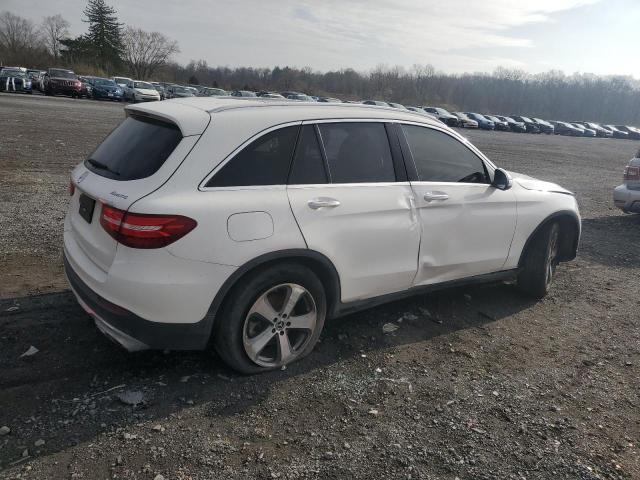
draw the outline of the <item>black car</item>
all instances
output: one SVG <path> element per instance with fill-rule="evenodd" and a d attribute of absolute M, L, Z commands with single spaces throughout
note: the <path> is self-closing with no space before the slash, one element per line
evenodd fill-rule
<path fill-rule="evenodd" d="M 32 94 L 32 82 L 27 73 L 19 69 L 7 68 L 0 69 L 0 91 Z"/>
<path fill-rule="evenodd" d="M 554 126 L 549 122 L 536 117 L 532 118 L 533 122 L 537 125 L 541 132 L 547 134 L 554 134 Z"/>
<path fill-rule="evenodd" d="M 513 119 L 519 122 L 523 122 L 525 124 L 526 132 L 529 133 L 536 133 L 534 134 L 540 133 L 540 129 L 536 123 L 531 119 L 527 117 L 521 116 L 512 116 Z"/>
<path fill-rule="evenodd" d="M 526 126 L 524 122 L 519 122 L 508 116 L 502 116 L 498 115 L 494 117 L 507 123 L 509 127 L 512 132 L 522 133 L 526 133 Z"/>
<path fill-rule="evenodd" d="M 557 121 L 553 122 L 554 128 L 554 133 L 558 135 L 569 136 L 584 136 L 584 130 L 576 127 L 568 122 Z"/>
<path fill-rule="evenodd" d="M 166 94 L 164 86 L 158 82 L 150 82 L 154 89 L 158 92 L 160 96 L 160 100 L 165 100 L 166 96 Z"/>
<path fill-rule="evenodd" d="M 251 91 L 243 90 L 236 90 L 231 93 L 231 96 L 238 97 L 257 97 L 256 93 Z"/>
<path fill-rule="evenodd" d="M 123 97 L 123 90 L 114 80 L 105 78 L 95 77 L 92 79 L 93 93 L 93 98 L 97 100 L 104 99 L 115 101 L 122 101 Z"/>
<path fill-rule="evenodd" d="M 504 120 L 499 119 L 497 116 L 485 114 L 483 116 L 493 122 L 495 126 L 495 130 L 500 131 L 510 131 L 511 129 L 508 122 Z"/>
<path fill-rule="evenodd" d="M 628 138 L 636 140 L 640 140 L 640 129 L 637 128 L 632 126 L 622 125 L 615 125 L 616 128 L 621 131 L 626 132 L 629 134 Z"/>
<path fill-rule="evenodd" d="M 342 103 L 342 100 L 339 99 L 334 97 L 319 97 L 318 100 L 318 102 L 325 103 Z"/>
<path fill-rule="evenodd" d="M 606 130 L 610 131 L 613 137 L 614 138 L 623 139 L 627 139 L 630 137 L 629 136 L 628 132 L 619 130 L 616 127 L 612 125 L 603 125 L 602 127 Z"/>
<path fill-rule="evenodd" d="M 451 127 L 456 127 L 460 125 L 460 119 L 455 115 L 445 109 L 440 107 L 435 107 L 427 106 L 422 108 L 426 112 L 434 115 L 441 121 L 447 125 Z"/>
<path fill-rule="evenodd" d="M 385 102 L 376 100 L 366 100 L 361 102 L 363 103 L 362 104 L 366 105 L 381 106 L 386 107 L 390 106 Z"/>
<path fill-rule="evenodd" d="M 165 89 L 165 94 L 168 99 L 174 98 L 178 98 L 195 97 L 194 92 L 190 89 L 186 87 L 179 85 L 168 85 Z"/>

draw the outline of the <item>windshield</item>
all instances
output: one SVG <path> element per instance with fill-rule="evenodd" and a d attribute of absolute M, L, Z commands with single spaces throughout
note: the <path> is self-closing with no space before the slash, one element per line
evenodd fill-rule
<path fill-rule="evenodd" d="M 455 112 L 455 115 L 459 117 L 460 119 L 464 119 L 469 120 L 469 116 L 468 118 L 464 113 L 460 112 Z"/>
<path fill-rule="evenodd" d="M 94 85 L 99 86 L 116 86 L 116 84 L 113 80 L 105 79 L 95 79 L 94 81 Z"/>
<path fill-rule="evenodd" d="M 65 70 L 61 70 L 51 69 L 49 75 L 52 77 L 71 79 L 75 79 L 77 77 L 76 76 L 73 72 Z"/>
<path fill-rule="evenodd" d="M 144 82 L 134 82 L 134 88 L 142 89 L 146 89 L 153 90 L 154 88 L 150 83 Z"/>
<path fill-rule="evenodd" d="M 174 92 L 179 93 L 184 93 L 191 94 L 194 93 L 190 90 L 184 87 L 176 86 L 174 86 L 173 89 Z"/>
<path fill-rule="evenodd" d="M 447 115 L 451 114 L 445 109 L 441 108 L 435 108 L 438 114 L 439 113 L 443 115 Z"/>

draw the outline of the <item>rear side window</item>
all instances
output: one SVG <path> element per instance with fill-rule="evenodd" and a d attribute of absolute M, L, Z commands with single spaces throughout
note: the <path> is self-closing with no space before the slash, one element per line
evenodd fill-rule
<path fill-rule="evenodd" d="M 489 183 L 488 178 L 483 161 L 465 145 L 456 139 L 442 132 L 429 128 L 410 125 L 402 125 L 403 130 L 414 160 L 420 181 L 441 182 Z"/>
<path fill-rule="evenodd" d="M 313 184 L 323 184 L 327 183 L 326 171 L 315 129 L 313 125 L 306 125 L 302 128 L 300 137 L 294 158 L 294 162 L 288 183 L 292 185 Z"/>
<path fill-rule="evenodd" d="M 286 184 L 299 126 L 291 126 L 272 131 L 260 137 L 246 147 L 219 170 L 207 183 L 205 187 L 259 186 L 272 185 L 282 185 Z"/>
<path fill-rule="evenodd" d="M 328 123 L 319 125 L 332 183 L 394 182 L 396 180 L 388 138 L 384 124 L 372 122 L 345 122 L 343 123 Z"/>
<path fill-rule="evenodd" d="M 182 134 L 178 127 L 172 124 L 147 118 L 129 116 L 116 129 L 111 132 L 103 142 L 90 156 L 85 162 L 85 166 L 90 170 L 99 175 L 116 180 L 134 180 L 148 177 L 157 172 L 182 139 Z"/>

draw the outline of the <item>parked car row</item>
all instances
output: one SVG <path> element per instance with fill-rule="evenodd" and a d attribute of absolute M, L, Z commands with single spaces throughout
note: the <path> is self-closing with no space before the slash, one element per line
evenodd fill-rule
<path fill-rule="evenodd" d="M 135 103 L 187 97 L 227 96 L 243 98 L 256 98 L 288 100 L 300 102 L 353 103 L 411 111 L 437 120 L 451 127 L 478 129 L 522 133 L 540 133 L 572 136 L 629 139 L 640 140 L 640 129 L 632 126 L 624 125 L 602 124 L 584 121 L 557 121 L 519 115 L 498 115 L 459 111 L 451 112 L 442 107 L 432 106 L 406 106 L 398 103 L 379 100 L 345 101 L 334 97 L 316 96 L 296 91 L 254 91 L 241 89 L 229 91 L 219 88 L 196 85 L 183 85 L 165 82 L 145 81 L 122 76 L 107 78 L 91 76 L 78 76 L 71 70 L 59 68 L 51 68 L 47 70 L 27 69 L 23 67 L 5 67 L 0 70 L 0 91 L 32 93 L 34 89 L 46 95 L 66 95 L 76 98 L 84 97 L 99 100 L 126 101 Z"/>

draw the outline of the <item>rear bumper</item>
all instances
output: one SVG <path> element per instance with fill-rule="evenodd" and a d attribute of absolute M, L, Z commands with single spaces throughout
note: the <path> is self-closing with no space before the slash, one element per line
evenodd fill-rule
<path fill-rule="evenodd" d="M 63 257 L 65 273 L 72 290 L 83 309 L 94 318 L 96 325 L 104 334 L 129 351 L 136 351 L 148 349 L 195 350 L 205 349 L 211 332 L 212 320 L 208 316 L 196 323 L 162 323 L 146 320 L 123 308 L 105 299 L 92 290 L 79 276 L 73 269 L 65 254 Z"/>
<path fill-rule="evenodd" d="M 615 188 L 613 196 L 614 204 L 617 208 L 629 213 L 640 213 L 640 190 L 629 189 L 625 183 Z"/>

